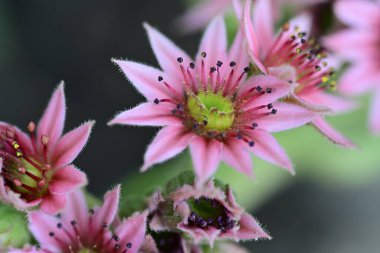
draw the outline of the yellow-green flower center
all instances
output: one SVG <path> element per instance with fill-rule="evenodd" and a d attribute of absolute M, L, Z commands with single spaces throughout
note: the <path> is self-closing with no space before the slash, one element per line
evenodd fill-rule
<path fill-rule="evenodd" d="M 87 248 L 83 248 L 79 250 L 78 253 L 97 253 L 97 251 L 95 251 L 92 249 Z"/>
<path fill-rule="evenodd" d="M 219 93 L 215 93 L 211 91 L 202 91 L 197 94 L 191 94 L 188 96 L 187 105 L 188 112 L 193 119 L 200 125 L 203 125 L 205 130 L 214 131 L 223 131 L 231 128 L 234 122 L 235 117 L 235 113 L 234 104 L 229 97 L 226 97 Z"/>

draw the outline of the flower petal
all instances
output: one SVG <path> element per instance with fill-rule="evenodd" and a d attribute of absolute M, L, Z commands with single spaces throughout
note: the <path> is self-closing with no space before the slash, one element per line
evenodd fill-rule
<path fill-rule="evenodd" d="M 255 129 L 257 130 L 249 131 L 250 138 L 251 137 L 255 144 L 251 149 L 252 149 L 253 154 L 257 156 L 262 159 L 281 167 L 284 168 L 294 175 L 295 174 L 292 163 L 288 157 L 283 149 L 276 140 L 275 138 L 268 133 L 259 129 Z"/>
<path fill-rule="evenodd" d="M 331 50 L 336 54 L 348 60 L 364 60 L 372 55 L 377 48 L 373 47 L 376 45 L 375 41 L 377 40 L 376 33 L 371 32 L 367 31 L 347 29 L 333 34 L 326 37 L 322 40 L 324 46 L 328 47 Z"/>
<path fill-rule="evenodd" d="M 64 193 L 68 193 L 73 191 L 83 186 L 87 183 L 87 179 L 86 174 L 82 172 L 72 165 L 68 165 L 68 166 L 58 169 L 54 174 L 52 180 L 49 184 L 49 190 L 53 193 L 59 194 Z"/>
<path fill-rule="evenodd" d="M 191 8 L 177 20 L 177 25 L 179 32 L 186 33 L 184 34 L 194 32 L 203 28 L 207 26 L 207 24 L 211 21 L 213 17 L 223 13 L 230 5 L 230 0 L 209 0 L 205 1 L 201 1 L 193 7 Z"/>
<path fill-rule="evenodd" d="M 266 69 L 259 59 L 261 46 L 259 43 L 258 35 L 255 30 L 251 19 L 251 0 L 246 0 L 246 2 L 243 14 L 243 28 L 244 32 L 247 42 L 249 50 L 249 55 L 251 58 L 254 64 L 264 73 L 266 73 Z"/>
<path fill-rule="evenodd" d="M 169 91 L 163 84 L 158 81 L 159 76 L 165 77 L 165 79 L 169 84 L 176 83 L 175 79 L 172 78 L 161 71 L 152 67 L 142 64 L 130 61 L 126 61 L 113 59 L 112 61 L 119 66 L 120 69 L 140 93 L 145 96 L 147 100 L 152 101 L 157 98 L 161 99 L 164 98 L 172 97 L 172 95 Z"/>
<path fill-rule="evenodd" d="M 341 0 L 335 3 L 334 8 L 335 13 L 340 20 L 347 24 L 355 27 L 364 28 L 369 28 L 374 25 L 380 15 L 379 9 L 376 3 L 370 1 L 356 0 L 345 1 Z"/>
<path fill-rule="evenodd" d="M 129 253 L 134 253 L 138 252 L 144 241 L 145 235 L 146 226 L 148 211 L 143 213 L 134 215 L 121 223 L 116 229 L 115 232 L 120 239 L 120 245 L 128 245 L 132 246 L 125 251 Z"/>
<path fill-rule="evenodd" d="M 236 64 L 234 68 L 238 71 L 242 71 L 245 67 L 249 66 L 249 58 L 243 45 L 245 40 L 243 32 L 241 29 L 239 29 L 231 46 L 229 53 L 229 58 L 231 61 L 235 61 Z M 236 75 L 236 80 L 238 77 L 238 75 Z"/>
<path fill-rule="evenodd" d="M 373 133 L 378 134 L 380 133 L 380 88 L 377 88 L 377 90 L 375 90 L 373 99 L 372 100 L 372 106 L 370 112 L 370 128 Z"/>
<path fill-rule="evenodd" d="M 59 141 L 54 149 L 52 157 L 52 161 L 53 167 L 57 169 L 66 165 L 70 163 L 75 159 L 86 144 L 88 140 L 93 126 L 96 121 L 90 121 L 83 124 L 77 128 L 64 135 Z"/>
<path fill-rule="evenodd" d="M 249 90 L 254 88 L 260 86 L 265 93 L 262 95 L 250 100 L 244 105 L 244 109 L 246 109 L 258 106 L 265 105 L 272 103 L 281 98 L 287 95 L 291 92 L 291 86 L 285 81 L 273 76 L 268 76 L 261 75 L 257 76 L 253 76 L 246 81 L 242 86 L 238 93 L 239 96 L 244 96 L 244 93 L 248 92 Z"/>
<path fill-rule="evenodd" d="M 326 106 L 330 108 L 335 112 L 333 113 L 341 113 L 346 112 L 352 110 L 356 107 L 356 103 L 352 101 L 345 98 L 324 92 L 313 92 L 313 93 L 302 95 L 302 99 L 303 99 L 313 104 Z"/>
<path fill-rule="evenodd" d="M 117 185 L 114 189 L 106 193 L 104 197 L 104 201 L 102 206 L 98 208 L 95 209 L 94 216 L 94 227 L 98 227 L 98 228 L 102 227 L 103 223 L 109 226 L 113 221 L 117 213 L 119 202 L 120 194 L 120 190 L 121 186 Z"/>
<path fill-rule="evenodd" d="M 160 163 L 173 157 L 180 153 L 188 146 L 190 138 L 194 135 L 182 126 L 167 126 L 160 130 L 157 135 L 149 146 L 145 154 L 144 159 L 144 164 L 140 171 L 145 171 L 154 164 Z"/>
<path fill-rule="evenodd" d="M 310 34 L 310 32 L 312 28 L 312 16 L 308 13 L 303 13 L 291 19 L 289 22 L 290 29 L 289 29 L 288 33 L 292 33 L 295 31 L 291 29 L 297 27 L 299 31 L 304 32 L 308 34 Z"/>
<path fill-rule="evenodd" d="M 312 123 L 314 127 L 330 140 L 332 142 L 343 147 L 348 148 L 357 148 L 357 146 L 350 140 L 331 126 L 326 120 L 321 117 L 317 117 L 319 118 L 314 119 Z"/>
<path fill-rule="evenodd" d="M 46 213 L 51 214 L 55 214 L 62 210 L 65 206 L 67 201 L 67 197 L 66 194 L 56 194 L 49 192 L 43 196 L 41 204 L 41 209 Z"/>
<path fill-rule="evenodd" d="M 171 104 L 163 103 L 156 104 L 149 102 L 138 105 L 138 106 L 122 112 L 115 116 L 116 117 L 107 124 L 112 125 L 118 124 L 125 125 L 152 126 L 181 125 L 182 124 L 180 119 L 173 115 L 172 111 L 175 107 Z"/>
<path fill-rule="evenodd" d="M 37 132 L 37 140 L 41 140 L 42 135 L 47 135 L 49 138 L 49 143 L 48 147 L 53 148 L 61 136 L 63 131 L 65 119 L 66 110 L 64 88 L 64 84 L 62 81 L 54 92 L 44 113 L 38 125 Z M 37 143 L 42 146 L 39 141 Z"/>
<path fill-rule="evenodd" d="M 78 224 L 77 228 L 79 229 L 80 233 L 80 234 L 84 235 L 88 233 L 88 218 L 89 216 L 87 202 L 85 195 L 82 189 L 78 189 L 68 195 L 66 207 L 65 208 L 61 214 L 64 220 L 71 222 L 71 221 L 75 220 Z"/>
<path fill-rule="evenodd" d="M 202 137 L 196 136 L 190 140 L 190 150 L 195 171 L 198 180 L 198 184 L 201 184 L 211 177 L 217 169 L 222 157 L 221 157 L 223 146 L 221 142 L 214 140 L 208 140 Z"/>
<path fill-rule="evenodd" d="M 242 141 L 235 139 L 231 139 L 224 145 L 222 157 L 223 161 L 233 168 L 240 172 L 241 172 L 249 176 L 253 176 L 252 169 L 253 169 L 252 158 L 250 154 L 247 149 L 247 145 L 242 143 Z"/>
<path fill-rule="evenodd" d="M 272 76 L 275 76 L 289 83 L 289 85 L 296 83 L 297 74 L 296 70 L 293 66 L 285 64 L 280 66 L 270 67 L 268 69 L 268 74 Z"/>
<path fill-rule="evenodd" d="M 241 20 L 243 17 L 243 12 L 244 8 L 241 0 L 232 0 L 233 5 L 236 16 L 238 20 Z"/>
<path fill-rule="evenodd" d="M 202 60 L 204 60 L 205 70 L 208 74 L 210 68 L 216 65 L 218 61 L 226 62 L 225 61 L 227 58 L 227 37 L 225 25 L 223 18 L 219 16 L 214 19 L 207 28 L 202 38 L 196 59 L 198 68 L 201 73 Z M 222 67 L 220 75 L 224 77 L 224 71 L 228 68 Z M 202 57 L 202 52 L 206 52 L 206 58 Z"/>
<path fill-rule="evenodd" d="M 262 229 L 258 223 L 252 216 L 247 213 L 244 213 L 239 221 L 240 227 L 239 231 L 237 233 L 237 238 L 240 240 L 247 240 L 258 239 L 262 238 L 271 239 L 270 235 L 269 235 Z"/>
<path fill-rule="evenodd" d="M 165 36 L 158 31 L 152 27 L 148 23 L 144 23 L 144 27 L 148 34 L 150 43 L 156 57 L 162 69 L 167 73 L 173 73 L 171 74 L 177 78 L 177 82 L 171 83 L 177 91 L 182 91 L 183 87 L 182 83 L 183 79 L 177 58 L 181 57 L 183 60 L 183 65 L 188 67 L 192 59 L 181 49 Z"/>
<path fill-rule="evenodd" d="M 41 211 L 33 211 L 28 214 L 29 225 L 29 229 L 32 233 L 34 237 L 38 241 L 40 246 L 50 252 L 61 252 L 62 246 L 62 242 L 69 245 L 70 239 L 67 234 L 61 229 L 57 229 L 57 224 L 61 222 L 58 218 L 52 215 L 47 214 Z M 55 239 L 59 237 L 59 240 Z"/>
<path fill-rule="evenodd" d="M 344 94 L 357 96 L 362 94 L 370 90 L 380 79 L 380 75 L 373 71 L 373 67 L 369 64 L 365 63 L 360 63 L 349 68 L 342 76 L 340 81 L 339 90 Z"/>
<path fill-rule="evenodd" d="M 274 21 L 272 1 L 264 0 L 257 0 L 254 9 L 254 15 L 253 13 L 254 22 L 253 20 L 255 30 L 258 36 L 257 37 L 262 48 L 263 52 L 268 53 L 272 46 L 274 39 L 274 26 L 275 28 Z"/>
<path fill-rule="evenodd" d="M 312 111 L 307 109 L 302 106 L 290 103 L 278 102 L 273 105 L 277 112 L 276 114 L 268 115 L 270 116 L 260 118 L 254 121 L 254 122 L 258 124 L 258 128 L 264 130 L 268 132 L 278 132 L 302 126 L 312 121 L 317 115 Z"/>

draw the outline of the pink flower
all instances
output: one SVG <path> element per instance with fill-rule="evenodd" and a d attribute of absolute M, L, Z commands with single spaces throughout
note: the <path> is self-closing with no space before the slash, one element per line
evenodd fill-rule
<path fill-rule="evenodd" d="M 0 156 L 3 161 L 0 167 L 0 199 L 6 203 L 14 205 L 18 209 L 22 210 L 39 205 L 45 212 L 52 213 L 56 213 L 65 206 L 67 193 L 71 192 L 87 183 L 86 175 L 70 164 L 77 156 L 87 142 L 94 122 L 90 121 L 62 136 L 65 118 L 66 109 L 63 83 L 58 86 L 54 93 L 37 127 L 32 121 L 28 126 L 28 133 L 25 133 L 16 127 L 4 122 L 0 122 Z"/>
<path fill-rule="evenodd" d="M 226 13 L 234 8 L 240 14 L 242 7 L 241 0 L 201 0 L 188 10 L 177 20 L 177 24 L 180 29 L 181 33 L 189 33 L 193 32 L 198 31 L 206 27 L 209 22 L 216 16 L 225 14 Z M 273 1 L 273 9 L 277 14 L 284 5 L 291 4 L 298 7 L 308 5 L 325 2 L 328 0 L 266 0 L 269 1 Z M 276 16 L 280 16 L 278 13 Z"/>
<path fill-rule="evenodd" d="M 369 125 L 372 132 L 380 134 L 380 1 L 355 0 L 349 1 L 337 1 L 335 5 L 335 12 L 337 16 L 343 23 L 347 24 L 350 28 L 343 30 L 324 39 L 324 45 L 346 60 L 350 60 L 352 64 L 347 71 L 343 74 L 339 88 L 342 93 L 349 95 L 359 95 L 369 91 L 373 92 L 372 107 L 370 113 Z"/>
<path fill-rule="evenodd" d="M 254 12 L 254 18 L 252 23 L 251 18 L 251 1 L 247 0 L 245 5 L 243 25 L 251 58 L 255 65 L 264 73 L 277 76 L 289 82 L 293 87 L 292 96 L 284 102 L 300 104 L 314 112 L 316 117 L 312 122 L 316 128 L 333 142 L 345 147 L 353 147 L 352 142 L 336 130 L 325 121 L 323 116 L 328 114 L 345 112 L 353 108 L 353 103 L 331 93 L 330 90 L 335 87 L 336 83 L 334 79 L 334 61 L 323 51 L 316 45 L 314 39 L 309 37 L 311 24 L 310 18 L 307 14 L 303 14 L 295 18 L 288 23 L 284 25 L 282 29 L 278 35 L 275 34 L 273 16 L 270 1 L 264 0 L 257 0 Z"/>
<path fill-rule="evenodd" d="M 155 164 L 172 158 L 189 146 L 195 170 L 201 184 L 216 171 L 220 161 L 224 161 L 240 172 L 252 175 L 252 161 L 250 153 L 293 172 L 293 165 L 284 151 L 268 132 L 296 127 L 311 121 L 314 115 L 300 106 L 275 102 L 280 98 L 289 95 L 290 89 L 288 83 L 277 78 L 263 75 L 250 77 L 247 81 L 248 59 L 242 48 L 242 33 L 238 34 L 228 53 L 225 27 L 223 19 L 218 17 L 210 25 L 204 35 L 195 62 L 172 42 L 150 26 L 145 25 L 154 52 L 164 72 L 148 66 L 130 61 L 114 60 L 136 88 L 147 98 L 147 102 L 117 115 L 109 124 L 143 125 L 148 126 L 164 126 L 149 146 L 144 158 L 143 172 Z"/>
<path fill-rule="evenodd" d="M 65 209 L 57 216 L 53 216 L 40 211 L 33 211 L 28 214 L 29 224 L 29 228 L 33 235 L 39 243 L 39 252 L 36 248 L 28 250 L 22 250 L 10 251 L 13 253 L 31 252 L 62 253 L 81 252 L 118 253 L 137 253 L 143 242 L 145 234 L 145 226 L 147 218 L 147 212 L 135 215 L 123 221 L 112 230 L 110 228 L 114 221 L 118 209 L 120 190 L 118 185 L 115 189 L 105 194 L 103 206 L 92 209 L 88 209 L 84 193 L 80 190 L 74 192 L 70 194 Z"/>
<path fill-rule="evenodd" d="M 179 222 L 175 223 L 176 228 L 188 235 L 193 239 L 195 244 L 199 244 L 205 240 L 213 247 L 215 240 L 221 240 L 230 239 L 236 241 L 255 240 L 264 238 L 269 239 L 271 238 L 260 226 L 256 220 L 241 207 L 237 204 L 230 188 L 228 187 L 224 190 L 215 186 L 211 180 L 201 187 L 197 187 L 193 185 L 185 185 L 170 194 L 164 201 L 159 203 L 157 207 L 157 211 L 153 213 L 150 228 L 154 231 L 168 231 L 173 229 L 173 221 L 177 221 L 176 216 L 179 216 Z M 170 219 L 165 213 L 165 210 L 169 210 L 174 213 Z"/>

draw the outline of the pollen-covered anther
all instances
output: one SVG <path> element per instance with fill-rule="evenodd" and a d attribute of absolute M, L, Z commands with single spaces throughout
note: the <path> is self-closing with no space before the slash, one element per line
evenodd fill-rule
<path fill-rule="evenodd" d="M 34 133 L 34 132 L 36 128 L 36 126 L 34 122 L 32 121 L 28 124 L 27 128 L 30 133 Z"/>
<path fill-rule="evenodd" d="M 41 143 L 45 146 L 47 146 L 49 144 L 49 140 L 50 140 L 48 136 L 46 135 L 42 135 L 41 138 Z"/>

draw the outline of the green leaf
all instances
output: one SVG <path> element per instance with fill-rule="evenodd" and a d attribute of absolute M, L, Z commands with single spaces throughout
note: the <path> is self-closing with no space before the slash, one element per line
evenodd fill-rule
<path fill-rule="evenodd" d="M 21 247 L 27 243 L 31 242 L 31 236 L 29 232 L 27 227 L 27 223 L 26 214 L 18 211 L 12 207 L 0 203 L 0 251 L 7 248 L 11 246 L 14 247 Z"/>

